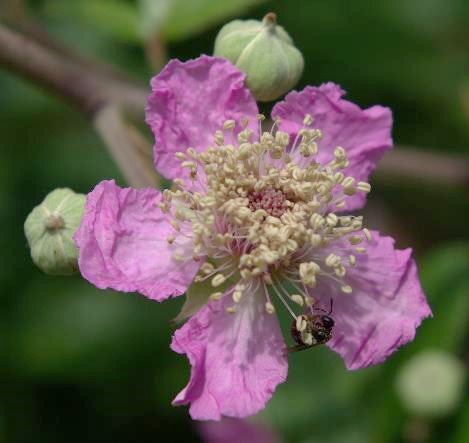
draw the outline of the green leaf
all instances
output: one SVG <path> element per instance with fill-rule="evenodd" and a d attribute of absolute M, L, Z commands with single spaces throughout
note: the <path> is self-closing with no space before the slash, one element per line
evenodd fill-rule
<path fill-rule="evenodd" d="M 222 1 L 204 0 L 139 0 L 141 16 L 141 30 L 144 37 L 157 33 L 169 41 L 175 41 L 184 39 L 224 20 L 229 17 L 242 13 L 265 0 L 226 0 Z"/>
<path fill-rule="evenodd" d="M 215 292 L 224 292 L 231 286 L 235 284 L 239 281 L 239 275 L 237 272 L 222 284 L 214 288 L 211 283 L 211 278 L 209 278 L 205 281 L 191 284 L 187 291 L 185 302 L 177 316 L 172 321 L 173 324 L 177 324 L 186 320 L 197 312 L 203 306 L 209 301 L 209 296 Z M 216 267 L 218 265 L 214 263 Z"/>
<path fill-rule="evenodd" d="M 180 311 L 176 317 L 172 321 L 172 323 L 176 324 L 184 321 L 196 313 L 202 306 L 208 302 L 211 293 L 215 292 L 213 287 L 211 285 L 210 280 L 204 281 L 206 282 L 196 283 L 191 285 L 187 292 L 185 301 Z"/>
<path fill-rule="evenodd" d="M 87 25 L 122 42 L 129 43 L 141 43 L 141 37 L 138 31 L 140 24 L 140 17 L 136 6 L 128 2 L 121 0 L 77 0 L 73 1 L 53 0 L 49 0 L 46 4 L 47 11 L 51 14 L 67 20 L 72 19 Z"/>
<path fill-rule="evenodd" d="M 453 244 L 434 250 L 423 263 L 421 275 L 423 285 L 433 312 L 433 318 L 426 320 L 418 332 L 416 345 L 421 349 L 427 347 L 437 347 L 450 351 L 456 351 L 462 346 L 468 328 L 467 317 L 469 313 L 469 276 L 467 272 L 469 261 L 469 244 Z"/>

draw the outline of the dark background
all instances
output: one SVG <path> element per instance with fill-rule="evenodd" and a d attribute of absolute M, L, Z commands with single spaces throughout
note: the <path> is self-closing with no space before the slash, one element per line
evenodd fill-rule
<path fill-rule="evenodd" d="M 78 277 L 46 277 L 32 263 L 22 229 L 25 217 L 54 187 L 66 187 L 85 193 L 103 178 L 117 178 L 121 186 L 126 183 L 88 120 L 72 106 L 0 67 L 0 211 L 1 223 L 0 246 L 0 442 L 114 442 L 201 441 L 185 408 L 171 408 L 170 401 L 185 384 L 189 374 L 187 359 L 172 352 L 168 346 L 172 329 L 169 323 L 180 307 L 180 299 L 158 304 L 137 295 L 98 290 Z M 349 92 L 348 97 L 363 106 L 381 103 L 394 109 L 394 142 L 432 155 L 467 158 L 469 142 L 469 2 L 464 0 L 356 0 L 225 1 L 154 0 L 171 11 L 157 26 L 168 57 L 185 59 L 212 52 L 214 38 L 222 24 L 233 18 L 259 18 L 273 10 L 305 56 L 306 68 L 299 87 L 329 81 L 340 83 Z M 441 349 L 457 357 L 467 368 L 469 293 L 468 187 L 448 174 L 440 179 L 418 173 L 414 178 L 378 169 L 372 180 L 373 190 L 365 215 L 369 225 L 394 236 L 400 247 L 413 246 L 434 316 L 419 329 L 416 340 L 379 367 L 347 373 L 340 358 L 325 348 L 292 355 L 288 382 L 280 386 L 264 412 L 257 418 L 293 443 L 428 442 L 469 442 L 469 399 L 442 418 L 416 417 L 405 409 L 394 388 L 396 377 L 413 356 L 426 349 Z M 123 68 L 145 85 L 155 72 L 145 55 L 143 29 L 157 25 L 139 15 L 138 2 L 113 0 L 32 0 L 24 3 L 26 15 L 40 23 L 62 44 Z"/>

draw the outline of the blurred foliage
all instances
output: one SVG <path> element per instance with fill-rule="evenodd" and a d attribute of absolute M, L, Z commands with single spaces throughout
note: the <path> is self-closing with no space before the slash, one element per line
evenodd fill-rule
<path fill-rule="evenodd" d="M 265 1 L 266 0 L 226 0 L 222 1 L 204 0 L 159 0 L 155 1 L 149 0 L 139 0 L 144 29 L 149 33 L 156 33 L 160 35 L 168 41 L 175 41 L 185 39 L 198 32 L 204 31 L 208 26 L 218 24 L 223 20 L 233 15 L 244 12 L 247 8 Z M 147 17 L 154 17 L 153 23 L 144 20 Z"/>
<path fill-rule="evenodd" d="M 136 5 L 122 0 L 78 0 L 66 2 L 58 0 L 47 0 L 45 7 L 45 11 L 57 20 L 70 21 L 77 23 L 94 30 L 110 36 L 120 42 L 137 44 L 141 41 L 139 33 L 140 19 Z M 155 4 L 160 4 L 158 0 Z"/>
<path fill-rule="evenodd" d="M 50 278 L 32 266 L 22 228 L 26 215 L 53 187 L 69 187 L 78 192 L 87 192 L 102 178 L 122 178 L 88 121 L 57 99 L 0 70 L 2 156 L 0 160 L 0 215 L 2 225 L 0 267 L 1 294 L 0 329 L 1 386 L 0 405 L 0 442 L 108 442 L 199 441 L 185 408 L 172 408 L 169 401 L 188 380 L 188 363 L 168 349 L 172 327 L 168 324 L 181 307 L 181 300 L 158 304 L 136 295 L 100 291 L 77 278 Z M 143 2 L 119 0 L 29 0 L 28 13 L 45 26 L 61 43 L 120 66 L 147 84 L 152 72 L 145 57 L 141 38 L 153 25 L 167 43 L 168 56 L 184 59 L 211 52 L 215 34 L 230 15 L 259 18 L 273 9 L 304 55 L 307 66 L 301 84 L 336 81 L 350 92 L 349 97 L 364 106 L 383 102 L 394 110 L 396 142 L 441 152 L 467 154 L 469 143 L 468 105 L 469 65 L 469 3 L 465 0 L 397 0 L 390 2 L 368 0 L 315 2 L 310 0 L 272 1 L 168 1 Z M 468 364 L 469 265 L 468 206 L 467 190 L 380 178 L 378 171 L 367 214 L 374 226 L 396 237 L 400 246 L 416 245 L 422 280 L 435 316 L 419 328 L 416 340 L 381 366 L 357 372 L 346 372 L 340 359 L 325 347 L 292 355 L 288 382 L 280 387 L 260 417 L 291 443 L 434 442 L 462 443 L 469 441 L 469 399 L 453 416 L 425 423 L 405 413 L 394 391 L 395 374 L 419 349 L 438 348 L 452 352 Z M 149 23 L 141 19 L 152 15 L 139 8 L 144 4 L 167 9 Z"/>
<path fill-rule="evenodd" d="M 46 0 L 45 11 L 55 19 L 63 21 L 72 21 L 101 32 L 123 43 L 140 43 L 144 39 L 156 34 L 167 41 L 183 40 L 211 25 L 215 25 L 227 17 L 242 12 L 248 7 L 260 3 L 265 0 L 225 0 L 221 2 L 210 0 L 138 0 L 134 2 L 123 0 L 75 0 L 67 3 L 61 0 Z"/>

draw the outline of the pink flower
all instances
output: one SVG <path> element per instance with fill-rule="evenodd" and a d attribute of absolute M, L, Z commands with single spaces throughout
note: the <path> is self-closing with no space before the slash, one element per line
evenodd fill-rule
<path fill-rule="evenodd" d="M 146 119 L 155 136 L 155 168 L 174 182 L 176 191 L 138 190 L 118 187 L 114 181 L 102 181 L 88 196 L 84 219 L 75 239 L 80 251 L 79 263 L 82 275 L 98 287 L 138 292 L 158 301 L 183 294 L 195 280 L 179 319 L 190 314 L 188 321 L 174 333 L 171 349 L 187 356 L 192 366 L 190 381 L 174 400 L 173 405 L 189 404 L 193 419 L 219 419 L 223 416 L 244 417 L 260 411 L 287 376 L 287 350 L 275 312 L 286 308 L 292 316 L 292 334 L 297 348 L 306 348 L 325 343 L 342 357 L 348 370 L 381 363 L 401 346 L 414 339 L 416 329 L 431 312 L 421 288 L 410 249 L 396 251 L 393 240 L 363 227 L 363 218 L 349 213 L 363 206 L 369 189 L 368 177 L 383 154 L 391 147 L 391 111 L 378 105 L 364 110 L 342 98 L 344 92 L 332 82 L 289 94 L 272 109 L 273 127 L 265 132 L 254 98 L 244 85 L 244 75 L 224 59 L 204 56 L 184 63 L 173 59 L 153 80 Z"/>

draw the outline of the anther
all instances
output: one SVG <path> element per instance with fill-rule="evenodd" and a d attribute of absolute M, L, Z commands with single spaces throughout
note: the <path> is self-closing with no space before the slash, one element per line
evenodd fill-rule
<path fill-rule="evenodd" d="M 357 186 L 358 190 L 363 191 L 361 192 L 369 193 L 371 190 L 371 186 L 369 183 L 365 182 L 358 182 Z"/>
<path fill-rule="evenodd" d="M 339 146 L 335 148 L 334 153 L 335 158 L 339 160 L 347 158 L 346 157 L 346 153 L 345 149 Z"/>
<path fill-rule="evenodd" d="M 230 130 L 234 129 L 235 125 L 235 121 L 233 120 L 226 120 L 223 124 L 223 129 L 226 130 Z"/>
<path fill-rule="evenodd" d="M 330 253 L 326 258 L 325 262 L 326 266 L 331 267 L 335 267 L 340 265 L 341 263 L 341 257 L 333 253 Z"/>
<path fill-rule="evenodd" d="M 222 274 L 217 274 L 212 278 L 211 283 L 213 287 L 216 287 L 220 285 L 226 281 L 226 277 Z"/>
<path fill-rule="evenodd" d="M 265 305 L 265 309 L 268 314 L 271 315 L 275 313 L 275 309 L 274 305 L 270 302 L 266 302 Z"/>
<path fill-rule="evenodd" d="M 237 303 L 239 303 L 241 299 L 243 294 L 242 291 L 236 290 L 233 293 L 232 297 L 234 302 Z"/>
<path fill-rule="evenodd" d="M 200 271 L 202 274 L 207 275 L 213 272 L 214 271 L 214 267 L 211 263 L 207 262 L 206 262 L 201 266 Z"/>
<path fill-rule="evenodd" d="M 364 227 L 363 232 L 369 243 L 370 242 L 372 241 L 372 236 L 370 231 L 368 230 L 370 229 L 365 228 Z"/>
<path fill-rule="evenodd" d="M 216 131 L 214 135 L 214 141 L 216 145 L 221 146 L 224 144 L 224 136 L 222 132 L 223 131 Z"/>
<path fill-rule="evenodd" d="M 300 278 L 305 285 L 313 287 L 316 285 L 316 274 L 320 272 L 320 267 L 315 262 L 311 262 L 307 263 L 305 262 L 300 264 L 299 269 L 299 274 Z"/>
<path fill-rule="evenodd" d="M 326 218 L 326 221 L 328 225 L 332 227 L 337 225 L 338 221 L 338 217 L 333 213 L 329 213 Z"/>
<path fill-rule="evenodd" d="M 361 243 L 362 242 L 362 238 L 358 236 L 352 236 L 349 238 L 349 242 L 353 245 L 357 245 Z"/>
<path fill-rule="evenodd" d="M 222 296 L 222 292 L 217 292 L 213 293 L 208 297 L 212 300 L 216 301 L 220 300 Z"/>
<path fill-rule="evenodd" d="M 196 165 L 193 161 L 183 161 L 181 164 L 181 166 L 182 168 L 193 169 L 197 166 Z"/>
<path fill-rule="evenodd" d="M 346 202 L 345 201 L 341 201 L 339 202 L 338 202 L 335 204 L 336 208 L 341 209 L 345 208 L 346 204 Z"/>
<path fill-rule="evenodd" d="M 191 157 L 192 159 L 196 159 L 198 158 L 198 154 L 196 150 L 194 148 L 190 147 L 186 150 L 186 151 L 190 158 Z"/>
<path fill-rule="evenodd" d="M 312 234 L 311 235 L 310 240 L 311 246 L 315 248 L 320 246 L 322 243 L 322 239 L 321 235 L 314 233 Z"/>
<path fill-rule="evenodd" d="M 306 126 L 310 126 L 313 122 L 313 118 L 310 114 L 306 114 L 304 118 L 303 123 Z"/>
<path fill-rule="evenodd" d="M 304 304 L 304 300 L 302 296 L 298 294 L 292 294 L 290 297 L 292 301 L 299 305 L 299 306 L 303 306 Z"/>
<path fill-rule="evenodd" d="M 353 290 L 351 286 L 349 285 L 343 285 L 345 286 L 341 286 L 341 291 L 346 294 L 351 294 Z"/>

